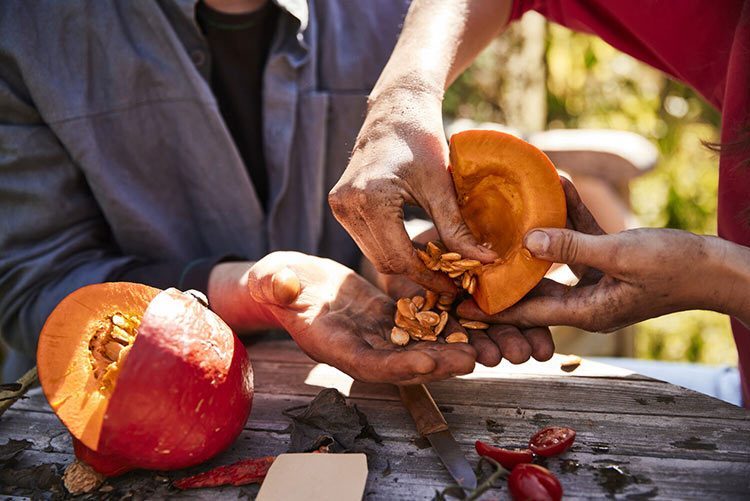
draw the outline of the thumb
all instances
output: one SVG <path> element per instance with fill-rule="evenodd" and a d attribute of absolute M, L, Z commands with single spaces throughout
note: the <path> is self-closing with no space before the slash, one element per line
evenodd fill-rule
<path fill-rule="evenodd" d="M 524 245 L 534 257 L 554 262 L 568 264 L 578 264 L 592 267 L 601 270 L 607 269 L 612 262 L 613 247 L 610 235 L 591 235 L 567 229 L 545 228 L 531 230 L 524 239 Z"/>
<path fill-rule="evenodd" d="M 248 284 L 251 294 L 256 301 L 263 303 L 284 307 L 288 306 L 295 302 L 301 291 L 301 284 L 299 278 L 295 272 L 286 266 L 277 271 L 262 276 L 255 284 L 251 279 Z"/>
<path fill-rule="evenodd" d="M 462 218 L 456 197 L 455 191 L 449 178 L 451 186 L 442 192 L 447 196 L 437 197 L 437 200 L 431 200 L 428 206 L 422 206 L 428 209 L 443 244 L 449 249 L 460 254 L 463 258 L 474 259 L 486 264 L 494 261 L 498 256 L 495 252 L 481 245 L 475 238 Z"/>

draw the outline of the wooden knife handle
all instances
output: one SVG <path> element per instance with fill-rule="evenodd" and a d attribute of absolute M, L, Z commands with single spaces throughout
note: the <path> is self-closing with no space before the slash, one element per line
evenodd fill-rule
<path fill-rule="evenodd" d="M 425 386 L 421 384 L 415 385 L 399 386 L 400 396 L 403 403 L 413 418 L 418 432 L 423 436 L 448 429 L 448 425 L 432 397 Z"/>

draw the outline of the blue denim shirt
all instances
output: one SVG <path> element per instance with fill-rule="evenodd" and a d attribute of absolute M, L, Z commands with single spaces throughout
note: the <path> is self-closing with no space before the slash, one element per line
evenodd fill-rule
<path fill-rule="evenodd" d="M 241 159 L 220 114 L 208 83 L 211 63 L 206 44 L 194 20 L 194 0 L 92 0 L 44 1 L 6 0 L 0 3 L 0 288 L 0 328 L 5 340 L 15 348 L 33 355 L 38 333 L 49 312 L 64 296 L 83 285 L 104 281 L 133 269 L 168 278 L 155 286 L 178 285 L 187 266 L 199 259 L 230 254 L 254 261 L 273 250 L 291 249 L 329 257 L 351 266 L 359 260 L 359 250 L 331 215 L 325 197 L 343 171 L 366 109 L 366 98 L 395 43 L 407 6 L 406 0 L 277 0 L 282 10 L 264 74 L 264 139 L 270 189 L 269 213 L 261 207 Z"/>

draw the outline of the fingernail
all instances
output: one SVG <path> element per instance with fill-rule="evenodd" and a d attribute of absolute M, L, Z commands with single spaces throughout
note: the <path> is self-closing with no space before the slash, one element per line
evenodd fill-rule
<path fill-rule="evenodd" d="M 531 232 L 526 236 L 524 245 L 535 256 L 546 254 L 550 246 L 550 237 L 544 232 L 537 230 Z"/>
<path fill-rule="evenodd" d="M 286 267 L 275 273 L 272 278 L 272 286 L 274 299 L 278 305 L 283 306 L 291 305 L 298 297 L 301 291 L 301 286 L 299 278 L 295 272 Z"/>

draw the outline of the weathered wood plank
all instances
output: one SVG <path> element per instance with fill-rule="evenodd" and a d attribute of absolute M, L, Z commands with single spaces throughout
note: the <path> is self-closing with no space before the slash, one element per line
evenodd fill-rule
<path fill-rule="evenodd" d="M 534 413 L 522 410 L 519 415 L 515 409 L 492 410 L 482 406 L 453 405 L 442 409 L 455 437 L 469 452 L 473 451 L 473 442 L 479 439 L 510 447 L 522 447 L 534 432 L 547 425 L 567 425 L 577 430 L 576 450 L 599 455 L 644 456 L 680 459 L 704 459 L 750 463 L 750 449 L 747 438 L 750 434 L 750 422 L 730 422 L 718 427 L 715 420 L 702 418 L 662 416 L 658 419 L 645 420 L 639 415 L 598 414 L 594 417 L 585 412 L 553 411 L 546 413 Z M 409 441 L 417 437 L 411 418 L 399 402 L 369 400 L 350 398 L 366 414 L 377 431 L 388 439 Z M 291 422 L 281 414 L 283 410 L 308 403 L 311 398 L 258 394 L 246 430 L 283 433 Z M 0 431 L 13 432 L 32 441 L 40 448 L 64 430 L 53 414 L 21 416 L 27 412 L 10 410 L 19 417 L 6 426 L 0 425 Z"/>
<path fill-rule="evenodd" d="M 481 379 L 470 376 L 432 383 L 429 387 L 436 401 L 442 405 L 471 404 L 500 409 L 519 408 L 541 411 L 564 410 L 651 416 L 661 415 L 706 417 L 708 419 L 749 421 L 750 415 L 745 410 L 710 397 L 659 381 L 637 379 L 631 380 L 591 378 L 587 377 L 563 378 L 498 373 L 491 379 L 486 375 Z M 256 391 L 273 394 L 314 395 L 320 390 L 311 374 L 312 366 L 255 360 Z M 384 400 L 399 400 L 393 385 L 364 384 L 354 381 L 331 367 L 318 372 L 320 384 L 330 386 L 334 381 L 349 388 L 349 394 L 358 398 Z"/>
<path fill-rule="evenodd" d="M 750 490 L 750 418 L 747 411 L 684 389 L 639 376 L 611 375 L 604 378 L 595 366 L 573 376 L 538 366 L 481 370 L 472 378 L 455 379 L 430 385 L 433 395 L 440 404 L 458 442 L 472 463 L 477 460 L 472 443 L 478 438 L 509 446 L 522 446 L 533 431 L 547 424 L 566 424 L 578 430 L 576 445 L 561 459 L 548 460 L 547 466 L 559 475 L 569 499 L 648 497 L 691 499 L 744 499 Z M 365 499 L 429 499 L 451 480 L 432 450 L 417 448 L 414 426 L 391 385 L 358 384 L 336 370 L 316 364 L 285 341 L 250 347 L 256 373 L 256 396 L 253 413 L 240 438 L 223 454 L 192 472 L 244 458 L 284 452 L 288 448 L 287 420 L 281 410 L 306 403 L 325 385 L 334 384 L 348 392 L 386 441 L 381 447 L 370 441 L 361 441 L 370 469 Z M 32 448 L 20 454 L 15 467 L 30 467 L 45 463 L 66 464 L 72 460 L 72 447 L 65 428 L 50 411 L 40 391 L 36 389 L 0 418 L 0 442 L 11 438 L 32 440 Z M 155 473 L 136 472 L 108 482 L 121 492 L 134 488 L 155 497 L 179 495 L 159 478 L 178 478 L 190 472 Z M 247 489 L 225 488 L 190 492 L 191 497 L 201 499 L 238 499 L 248 494 Z M 493 490 L 489 498 L 507 497 L 506 489 Z M 618 477 L 616 467 L 624 472 Z"/>
<path fill-rule="evenodd" d="M 546 465 L 560 477 L 568 496 L 581 497 L 602 496 L 611 492 L 604 488 L 605 472 L 617 467 L 627 472 L 621 482 L 611 481 L 612 493 L 621 496 L 654 493 L 666 498 L 695 498 L 708 496 L 740 499 L 750 488 L 750 465 L 746 462 L 719 461 L 708 459 L 686 459 L 643 457 L 613 453 L 605 455 L 593 454 L 583 450 L 574 450 L 565 456 L 566 462 L 560 459 L 549 460 Z M 369 457 L 370 476 L 367 489 L 372 493 L 365 499 L 430 499 L 435 490 L 449 483 L 450 479 L 431 449 L 419 449 L 407 438 L 387 437 L 385 445 L 378 446 L 369 441 L 360 441 Z M 62 427 L 53 416 L 36 414 L 36 418 L 44 418 L 44 423 L 35 423 L 33 450 L 24 452 L 19 461 L 21 467 L 47 463 L 64 464 L 72 460 L 72 447 Z M 199 469 L 203 470 L 215 465 L 228 463 L 244 458 L 284 452 L 288 444 L 288 435 L 276 432 L 246 430 L 230 449 Z M 0 433 L 7 438 L 29 438 L 25 420 L 27 413 L 12 411 L 9 421 L 0 424 Z M 127 475 L 109 483 L 125 489 L 139 477 L 150 474 L 141 473 Z M 183 472 L 163 474 L 169 478 L 178 478 L 187 474 Z M 468 453 L 467 457 L 473 462 L 477 459 L 474 453 Z M 569 471 L 575 462 L 579 465 L 575 472 Z M 392 472 L 388 475 L 384 475 L 388 463 Z M 620 482 L 623 486 L 619 492 L 615 488 Z M 230 495 L 231 490 L 221 492 Z"/>

